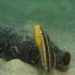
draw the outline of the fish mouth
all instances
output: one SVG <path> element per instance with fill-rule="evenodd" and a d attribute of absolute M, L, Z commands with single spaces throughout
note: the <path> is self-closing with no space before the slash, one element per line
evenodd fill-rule
<path fill-rule="evenodd" d="M 65 55 L 63 59 L 63 62 L 65 66 L 69 65 L 71 59 L 71 55 L 67 52 L 66 54 L 65 52 Z"/>
<path fill-rule="evenodd" d="M 64 72 L 68 70 L 70 66 L 71 56 L 69 52 L 61 50 L 58 54 L 56 58 L 56 69 L 57 69 Z"/>

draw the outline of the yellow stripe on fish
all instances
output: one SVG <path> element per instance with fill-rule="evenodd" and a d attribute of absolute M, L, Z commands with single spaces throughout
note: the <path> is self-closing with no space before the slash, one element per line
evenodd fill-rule
<path fill-rule="evenodd" d="M 49 72 L 54 65 L 55 60 L 54 57 L 54 52 L 50 45 L 50 40 L 48 34 L 44 31 L 39 23 L 35 23 L 34 25 L 33 23 L 33 29 L 34 37 L 36 44 L 38 47 L 38 49 L 40 53 L 42 65 L 47 72 Z"/>

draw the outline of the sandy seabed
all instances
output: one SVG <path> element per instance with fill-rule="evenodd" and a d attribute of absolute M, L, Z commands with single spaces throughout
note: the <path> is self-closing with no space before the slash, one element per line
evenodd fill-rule
<path fill-rule="evenodd" d="M 47 74 L 43 71 L 26 63 L 24 63 L 21 61 L 17 59 L 12 59 L 14 60 L 8 61 L 8 62 L 2 59 L 0 59 L 0 75 L 75 75 L 75 70 L 74 72 L 75 68 L 75 1 L 73 0 L 56 0 L 58 1 L 54 0 L 40 0 L 40 2 L 36 0 L 31 1 L 31 0 L 24 1 L 24 0 L 23 1 L 17 0 L 19 1 L 16 1 L 12 0 L 14 1 L 9 0 L 5 1 L 1 0 L 3 1 L 0 0 L 0 25 L 11 25 L 15 27 L 15 28 L 18 27 L 26 27 L 28 25 L 32 25 L 32 23 L 37 22 L 41 23 L 42 26 L 46 31 L 49 35 L 51 40 L 61 49 L 66 51 L 70 52 L 71 56 L 70 68 L 69 69 L 67 72 L 61 72 L 55 69 L 53 69 L 53 74 L 49 73 L 50 74 Z"/>
<path fill-rule="evenodd" d="M 75 54 L 74 50 L 75 48 L 74 44 L 75 46 L 74 42 L 74 38 L 73 33 L 72 35 L 70 31 L 69 33 L 69 31 L 65 33 L 66 32 L 62 32 L 62 30 L 56 30 L 56 31 L 53 29 L 46 29 L 45 29 L 47 33 L 48 31 L 48 35 L 49 34 L 51 41 L 52 39 L 56 46 L 57 45 L 60 49 L 70 52 L 71 56 L 71 60 L 69 69 L 67 70 L 69 71 L 63 72 L 59 71 L 56 69 L 52 69 L 52 72 L 48 73 L 47 73 L 44 71 L 33 66 L 29 64 L 25 63 L 18 59 L 14 59 L 9 61 L 8 62 L 3 59 L 0 58 L 0 75 L 74 75 L 75 73 L 74 69 L 75 67 L 74 63 L 75 65 L 74 52 Z M 30 26 L 31 28 L 31 23 L 27 24 L 29 23 L 26 24 L 30 25 L 25 27 L 31 29 Z"/>

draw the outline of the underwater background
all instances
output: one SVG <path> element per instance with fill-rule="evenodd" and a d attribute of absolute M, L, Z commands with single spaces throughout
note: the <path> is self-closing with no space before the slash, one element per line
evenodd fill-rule
<path fill-rule="evenodd" d="M 75 49 L 74 51 L 75 47 L 75 0 L 9 0 L 3 1 L 5 0 L 0 0 L 0 25 L 7 26 L 12 26 L 16 28 L 19 27 L 19 28 L 23 28 L 33 24 L 33 23 L 37 22 L 41 24 L 45 31 L 49 34 L 50 38 L 60 49 L 70 52 L 71 56 L 71 61 L 69 70 L 66 72 L 62 72 L 55 70 L 55 73 L 57 73 L 57 75 L 74 75 L 75 73 L 74 68 L 75 70 Z M 0 68 L 0 74 L 2 75 L 6 75 L 10 74 L 13 75 L 13 73 L 5 71 L 5 69 Z M 28 75 L 40 75 L 36 71 L 38 70 L 35 70 L 31 67 L 32 70 L 31 73 L 27 74 Z M 19 74 L 20 71 L 15 71 L 18 72 L 18 74 L 16 72 L 14 75 L 21 75 L 25 75 L 24 72 L 21 74 Z M 1 64 L 5 62 L 5 61 L 1 59 Z M 21 66 L 21 67 L 25 65 L 24 64 L 22 65 Z M 41 75 L 45 75 L 46 74 L 41 74 Z M 7 65 L 9 65 L 8 62 Z M 30 67 L 29 64 L 28 67 Z M 25 71 L 28 72 L 30 71 Z M 35 72 L 33 72 L 34 70 Z M 18 65 L 18 62 L 17 63 Z"/>

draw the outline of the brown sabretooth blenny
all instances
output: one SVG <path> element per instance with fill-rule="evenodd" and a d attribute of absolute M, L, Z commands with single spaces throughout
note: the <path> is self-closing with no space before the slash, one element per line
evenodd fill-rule
<path fill-rule="evenodd" d="M 41 64 L 41 68 L 42 66 L 48 73 L 52 67 L 54 67 L 58 69 L 59 70 L 65 69 L 63 68 L 67 66 L 68 66 L 70 62 L 71 57 L 70 53 L 63 50 L 61 50 L 56 46 L 54 44 L 50 39 L 48 35 L 43 29 L 39 23 L 40 31 L 39 29 L 40 35 L 39 37 L 38 35 L 38 38 L 34 36 L 35 32 L 34 30 L 32 31 L 30 31 L 26 29 L 18 29 L 13 27 L 7 26 L 0 26 L 0 58 L 6 59 L 8 61 L 14 59 L 18 59 L 22 60 L 22 61 L 32 65 L 35 66 L 39 67 L 39 63 Z M 31 26 L 34 28 L 38 25 L 36 24 L 33 26 L 35 27 Z M 56 63 L 56 67 L 55 65 Z"/>

